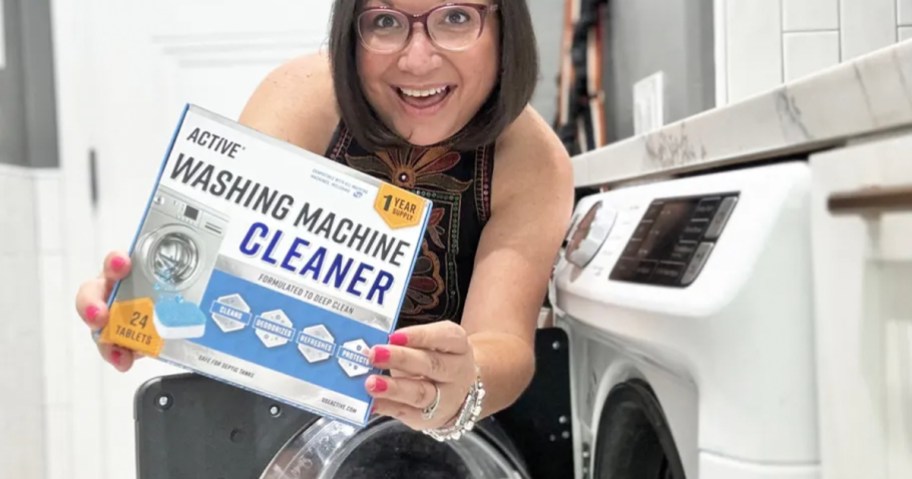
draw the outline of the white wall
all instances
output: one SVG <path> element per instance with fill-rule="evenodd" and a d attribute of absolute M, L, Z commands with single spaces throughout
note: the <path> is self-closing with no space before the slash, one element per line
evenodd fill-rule
<path fill-rule="evenodd" d="M 42 478 L 48 465 L 44 445 L 69 441 L 67 434 L 54 422 L 72 415 L 68 400 L 70 389 L 66 378 L 58 374 L 55 365 L 67 360 L 69 322 L 61 311 L 63 291 L 63 255 L 60 224 L 61 214 L 60 179 L 58 170 L 37 169 L 0 165 L 0 190 L 4 206 L 0 210 L 0 307 L 4 318 L 0 326 L 0 449 L 0 477 Z"/>
<path fill-rule="evenodd" d="M 912 38 L 912 0 L 716 0 L 717 58 L 717 100 L 719 105 L 725 105 L 773 88 L 785 81 L 790 81 L 889 45 L 901 40 Z"/>
<path fill-rule="evenodd" d="M 540 77 L 531 103 L 547 122 L 552 123 L 555 119 L 557 107 L 558 79 L 563 31 L 564 5 L 562 0 L 530 0 L 529 5 L 537 41 L 540 60 Z"/>
<path fill-rule="evenodd" d="M 0 272 L 0 308 L 4 313 L 2 333 L 0 337 L 0 397 L 0 430 L 4 438 L 0 452 L 0 470 L 18 477 L 41 477 L 41 449 L 32 446 L 44 442 L 43 417 L 44 386 L 41 371 L 42 359 L 41 322 L 24 320 L 34 316 L 33 292 L 39 288 L 38 255 L 35 248 L 34 193 L 35 181 L 31 170 L 0 165 L 0 190 L 8 207 L 0 208 Z"/>

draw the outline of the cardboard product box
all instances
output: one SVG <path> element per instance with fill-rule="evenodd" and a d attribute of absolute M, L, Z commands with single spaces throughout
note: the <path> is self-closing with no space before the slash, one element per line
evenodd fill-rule
<path fill-rule="evenodd" d="M 431 201 L 330 160 L 268 136 L 190 104 L 185 109 L 169 147 L 130 253 L 133 264 L 131 275 L 117 284 L 110 299 L 111 318 L 100 339 L 311 411 L 362 426 L 368 420 L 372 401 L 363 384 L 368 374 L 374 373 L 367 356 L 370 346 L 386 343 L 396 324 L 431 209 Z"/>

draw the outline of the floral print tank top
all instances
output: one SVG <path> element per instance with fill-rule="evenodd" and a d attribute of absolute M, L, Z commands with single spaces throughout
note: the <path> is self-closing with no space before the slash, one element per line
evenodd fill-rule
<path fill-rule="evenodd" d="M 483 226 L 490 216 L 494 145 L 488 145 L 475 150 L 462 152 L 442 147 L 410 147 L 373 153 L 363 148 L 357 143 L 344 123 L 340 123 L 326 154 L 329 158 L 424 197 L 434 202 L 426 232 L 401 311 L 397 326 L 402 327 L 444 320 L 460 321 L 474 267 L 475 255 Z"/>

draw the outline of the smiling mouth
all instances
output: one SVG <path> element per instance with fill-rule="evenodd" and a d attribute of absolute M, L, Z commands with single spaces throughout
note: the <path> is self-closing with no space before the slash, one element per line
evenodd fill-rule
<path fill-rule="evenodd" d="M 415 89 L 396 87 L 395 90 L 402 101 L 413 108 L 424 109 L 435 106 L 443 102 L 453 91 L 456 88 L 449 85 L 445 86 L 427 89 Z"/>

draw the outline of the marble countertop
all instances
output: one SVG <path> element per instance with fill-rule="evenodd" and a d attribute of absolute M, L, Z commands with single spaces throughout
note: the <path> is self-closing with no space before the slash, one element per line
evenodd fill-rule
<path fill-rule="evenodd" d="M 576 186 L 606 185 L 658 176 L 664 176 L 727 165 L 798 154 L 839 145 L 851 138 L 912 125 L 912 39 L 869 54 L 736 103 L 708 111 L 665 126 L 655 131 L 615 143 L 572 158 Z"/>

